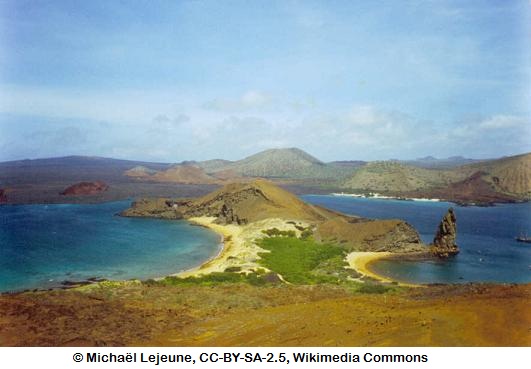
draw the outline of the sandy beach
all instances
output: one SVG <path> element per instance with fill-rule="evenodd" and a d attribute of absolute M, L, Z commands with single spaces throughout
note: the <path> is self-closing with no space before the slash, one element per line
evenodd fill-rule
<path fill-rule="evenodd" d="M 395 253 L 387 252 L 352 252 L 347 255 L 347 261 L 351 267 L 361 274 L 368 277 L 375 279 L 381 282 L 388 283 L 397 283 L 401 286 L 414 287 L 419 287 L 422 285 L 407 283 L 399 282 L 391 279 L 384 276 L 379 275 L 370 270 L 370 264 L 378 260 L 395 256 L 397 255 Z"/>
<path fill-rule="evenodd" d="M 223 272 L 228 268 L 240 268 L 241 272 L 253 271 L 259 268 L 266 269 L 266 268 L 258 264 L 259 254 L 267 251 L 259 247 L 256 243 L 257 239 L 264 237 L 262 230 L 274 228 L 282 230 L 293 230 L 300 233 L 292 224 L 288 224 L 285 220 L 277 218 L 272 218 L 244 225 L 222 225 L 214 223 L 216 218 L 212 217 L 195 217 L 187 220 L 193 223 L 206 227 L 219 234 L 223 237 L 221 250 L 216 256 L 203 264 L 197 267 L 177 273 L 176 276 L 183 277 L 197 276 L 207 274 L 214 272 Z"/>
<path fill-rule="evenodd" d="M 202 264 L 194 268 L 183 271 L 175 274 L 176 276 L 183 277 L 197 276 L 214 272 L 223 272 L 228 266 L 228 259 L 235 256 L 241 248 L 241 240 L 239 236 L 241 232 L 241 228 L 234 225 L 220 225 L 214 223 L 215 217 L 197 217 L 189 219 L 190 222 L 206 227 L 220 235 L 222 237 L 220 250 L 218 252 L 214 257 Z"/>

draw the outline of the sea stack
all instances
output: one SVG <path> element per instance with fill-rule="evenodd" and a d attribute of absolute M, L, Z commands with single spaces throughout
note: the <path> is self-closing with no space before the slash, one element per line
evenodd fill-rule
<path fill-rule="evenodd" d="M 460 252 L 458 247 L 455 243 L 456 235 L 456 217 L 453 208 L 449 208 L 447 212 L 441 221 L 439 225 L 432 244 L 431 252 L 435 255 L 441 258 L 446 258 L 455 255 Z"/>

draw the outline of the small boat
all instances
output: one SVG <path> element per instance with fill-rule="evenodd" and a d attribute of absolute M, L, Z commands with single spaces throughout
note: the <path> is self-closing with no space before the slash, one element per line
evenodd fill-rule
<path fill-rule="evenodd" d="M 515 238 L 517 242 L 531 243 L 531 237 L 526 236 L 528 235 L 522 236 L 522 235 Z"/>

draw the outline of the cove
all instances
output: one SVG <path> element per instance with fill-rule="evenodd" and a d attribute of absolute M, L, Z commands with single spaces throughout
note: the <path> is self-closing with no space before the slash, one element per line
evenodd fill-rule
<path fill-rule="evenodd" d="M 457 219 L 457 243 L 460 248 L 460 253 L 454 257 L 447 260 L 411 261 L 381 260 L 371 264 L 370 269 L 376 273 L 400 281 L 412 283 L 456 283 L 475 282 L 526 283 L 531 282 L 531 244 L 516 242 L 515 237 L 521 234 L 531 235 L 531 203 L 507 204 L 499 204 L 493 207 L 459 207 L 447 202 L 428 202 L 374 199 L 319 195 L 306 195 L 302 197 L 305 201 L 345 213 L 378 219 L 386 219 L 397 218 L 406 220 L 418 230 L 423 242 L 431 243 L 437 226 L 448 207 L 454 207 Z"/>

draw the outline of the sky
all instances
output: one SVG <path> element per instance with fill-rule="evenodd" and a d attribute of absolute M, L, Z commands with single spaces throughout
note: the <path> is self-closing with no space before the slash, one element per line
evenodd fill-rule
<path fill-rule="evenodd" d="M 430 155 L 443 158 L 458 155 L 475 158 L 489 158 L 531 152 L 531 0 L 436 1 L 325 1 L 46 1 L 0 0 L 0 161 L 73 155 L 87 155 L 151 161 L 173 162 L 219 158 L 236 160 L 270 148 L 298 147 L 324 161 L 410 159 Z"/>

